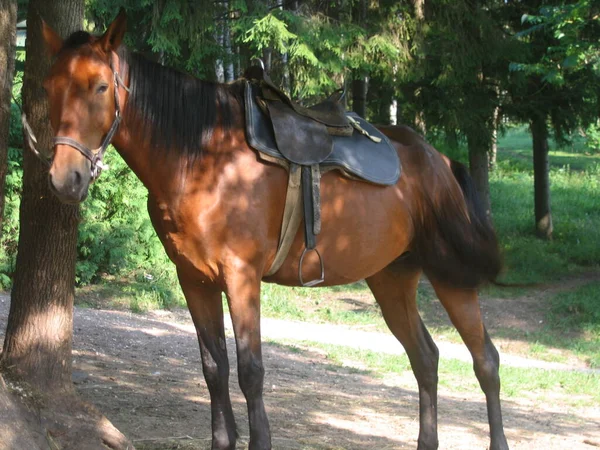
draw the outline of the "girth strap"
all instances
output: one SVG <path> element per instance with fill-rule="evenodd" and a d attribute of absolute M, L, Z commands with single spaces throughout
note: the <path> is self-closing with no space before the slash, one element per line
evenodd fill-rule
<path fill-rule="evenodd" d="M 280 237 L 277 251 L 274 260 L 265 276 L 272 276 L 280 269 L 288 254 L 298 230 L 303 216 L 305 221 L 305 248 L 299 261 L 299 281 L 304 286 L 313 286 L 324 281 L 324 266 L 322 258 L 316 247 L 316 236 L 320 231 L 321 226 L 320 211 L 320 169 L 317 164 L 311 167 L 300 166 L 290 162 L 288 184 Z M 302 268 L 304 257 L 310 251 L 314 251 L 319 258 L 320 266 L 320 278 L 304 283 Z"/>
<path fill-rule="evenodd" d="M 269 276 L 273 275 L 280 269 L 288 254 L 300 225 L 302 217 L 301 180 L 301 169 L 299 165 L 290 162 L 288 184 L 282 224 L 278 248 L 273 263 L 265 275 Z"/>

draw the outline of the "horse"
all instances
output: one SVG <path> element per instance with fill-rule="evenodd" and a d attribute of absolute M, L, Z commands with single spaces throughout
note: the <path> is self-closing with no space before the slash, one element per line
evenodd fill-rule
<path fill-rule="evenodd" d="M 211 399 L 212 449 L 235 449 L 236 427 L 228 386 L 229 372 L 223 317 L 222 292 L 226 295 L 234 330 L 240 387 L 247 404 L 251 450 L 271 449 L 271 434 L 263 398 L 264 369 L 261 350 L 260 307 L 261 282 L 298 286 L 298 262 L 304 247 L 302 232 L 298 232 L 279 271 L 266 275 L 278 248 L 288 177 L 284 168 L 260 159 L 248 144 L 244 129 L 244 106 L 238 85 L 206 82 L 151 61 L 121 45 L 126 29 L 126 16 L 122 11 L 100 37 L 80 30 L 64 40 L 44 22 L 43 37 L 54 60 L 44 82 L 55 138 L 48 176 L 52 192 L 63 202 L 74 204 L 85 200 L 89 185 L 100 174 L 102 155 L 110 141 L 148 190 L 148 209 L 152 224 L 176 270 L 197 333 L 204 376 Z M 419 400 L 418 450 L 438 449 L 437 416 L 438 350 L 419 314 L 415 294 L 420 277 L 425 274 L 472 355 L 475 374 L 486 397 L 491 450 L 509 449 L 503 428 L 500 398 L 499 356 L 481 319 L 477 287 L 496 280 L 503 266 L 495 231 L 480 206 L 467 169 L 439 153 L 412 129 L 402 126 L 380 128 L 391 141 L 403 165 L 403 173 L 395 185 L 383 187 L 343 177 L 337 170 L 322 173 L 322 227 L 317 247 L 329 270 L 322 286 L 342 285 L 365 279 L 377 302 L 389 328 L 405 349 L 418 384 Z M 306 275 L 318 277 L 321 262 L 311 253 L 303 262 Z"/>

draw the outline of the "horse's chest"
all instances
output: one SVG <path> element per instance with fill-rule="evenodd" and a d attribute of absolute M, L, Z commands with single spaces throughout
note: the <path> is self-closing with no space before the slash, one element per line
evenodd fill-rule
<path fill-rule="evenodd" d="M 218 265 L 218 257 L 211 242 L 211 232 L 204 224 L 210 221 L 208 215 L 202 214 L 195 210 L 191 211 L 179 210 L 175 212 L 164 203 L 157 203 L 154 208 L 150 208 L 152 221 L 170 259 L 176 264 L 178 268 L 191 267 L 206 274 L 215 273 Z M 216 230 L 212 230 L 213 235 Z"/>

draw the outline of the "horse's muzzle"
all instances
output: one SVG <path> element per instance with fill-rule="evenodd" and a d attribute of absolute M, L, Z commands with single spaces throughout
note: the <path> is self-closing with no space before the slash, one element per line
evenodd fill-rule
<path fill-rule="evenodd" d="M 50 189 L 62 203 L 71 204 L 78 204 L 85 200 L 88 194 L 89 184 L 89 176 L 83 175 L 79 170 L 72 170 L 62 177 L 54 177 L 51 170 L 48 177 Z"/>

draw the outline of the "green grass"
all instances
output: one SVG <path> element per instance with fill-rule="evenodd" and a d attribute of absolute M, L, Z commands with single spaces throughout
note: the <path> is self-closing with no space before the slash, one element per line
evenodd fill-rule
<path fill-rule="evenodd" d="M 507 269 L 505 280 L 511 282 L 548 282 L 572 274 L 600 267 L 600 219 L 600 154 L 568 153 L 570 166 L 559 165 L 566 160 L 556 160 L 555 156 L 551 155 L 551 198 L 554 227 L 554 235 L 552 241 L 542 241 L 534 235 L 533 174 L 529 165 L 524 168 L 518 158 L 514 158 L 515 147 L 528 146 L 517 151 L 531 155 L 530 144 L 524 144 L 526 135 L 513 133 L 508 140 L 508 147 L 513 148 L 509 154 L 499 149 L 498 168 L 490 174 L 493 217 L 504 252 Z M 501 140 L 498 147 L 503 148 L 507 142 Z M 579 171 L 573 170 L 573 166 L 580 167 Z M 553 153 L 563 154 L 563 150 Z"/>
<path fill-rule="evenodd" d="M 185 307 L 186 303 L 176 278 L 170 271 L 154 278 L 143 272 L 135 273 L 129 278 L 118 279 L 109 276 L 101 283 L 84 286 L 77 289 L 75 300 L 77 306 L 83 307 L 100 308 L 127 309 L 137 313 L 158 309 L 167 309 L 177 307 Z"/>
<path fill-rule="evenodd" d="M 354 293 L 366 293 L 370 292 L 364 282 L 345 286 L 336 286 L 316 289 L 278 286 L 273 284 L 263 283 L 261 295 L 261 314 L 266 317 L 323 323 L 342 324 L 360 326 L 369 326 L 375 329 L 382 329 L 386 327 L 378 307 L 374 304 L 365 309 L 345 309 L 340 307 L 343 300 L 335 300 L 336 293 L 346 293 L 350 296 Z"/>
<path fill-rule="evenodd" d="M 548 392 L 564 394 L 568 403 L 575 405 L 592 405 L 600 402 L 600 375 L 596 374 L 532 368 L 520 368 L 501 366 L 500 373 L 503 397 L 516 398 L 536 396 Z M 284 343 L 274 343 L 297 353 L 313 348 L 325 352 L 331 370 L 351 370 L 374 376 L 382 376 L 386 373 L 404 374 L 411 370 L 407 355 L 391 355 L 341 346 L 330 345 L 307 341 L 299 342 L 284 341 Z M 472 392 L 480 389 L 473 371 L 472 364 L 452 359 L 441 359 L 439 365 L 439 384 L 452 392 Z"/>
<path fill-rule="evenodd" d="M 600 368 L 600 281 L 595 281 L 570 291 L 560 293 L 551 298 L 548 315 L 548 324 L 544 333 L 544 344 L 549 346 L 565 348 L 582 357 L 593 367 Z"/>

